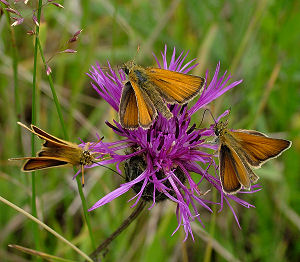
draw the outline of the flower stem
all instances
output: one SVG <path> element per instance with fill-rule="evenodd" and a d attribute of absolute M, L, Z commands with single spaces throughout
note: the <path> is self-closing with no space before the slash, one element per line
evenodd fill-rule
<path fill-rule="evenodd" d="M 87 23 L 89 15 L 89 1 L 83 0 L 80 1 L 80 2 L 82 9 L 81 26 L 81 28 L 84 28 L 89 23 Z"/>
<path fill-rule="evenodd" d="M 140 201 L 139 205 L 136 207 L 134 211 L 130 214 L 128 218 L 123 221 L 123 222 L 115 232 L 114 232 L 105 240 L 97 247 L 97 249 L 92 252 L 89 256 L 90 257 L 95 261 L 99 261 L 97 259 L 97 257 L 101 251 L 102 252 L 118 235 L 119 235 L 134 221 L 143 210 L 146 204 L 146 202 L 144 201 Z"/>
<path fill-rule="evenodd" d="M 37 70 L 37 64 L 38 48 L 39 26 L 36 26 L 36 31 L 34 49 L 34 60 L 33 73 L 32 94 L 32 124 L 36 125 L 37 113 L 37 109 L 36 111 L 37 105 L 37 90 L 36 86 Z M 31 200 L 32 212 L 33 216 L 37 217 L 36 200 L 36 191 L 35 172 L 32 172 L 32 202 Z M 37 250 L 40 250 L 40 242 L 41 244 L 39 230 L 37 224 L 33 223 L 33 232 L 35 241 L 35 245 Z M 39 0 L 38 5 L 37 21 L 40 25 L 41 10 L 42 4 L 42 0 Z M 32 134 L 31 145 L 32 152 L 32 156 L 36 155 L 35 154 L 35 141 L 34 134 Z"/>
<path fill-rule="evenodd" d="M 58 98 L 54 87 L 52 77 L 50 73 L 48 76 L 48 80 L 49 84 L 52 94 L 55 105 L 59 118 L 62 128 L 65 140 L 69 140 L 68 135 L 64 121 L 62 112 Z M 37 40 L 38 46 L 43 63 L 44 63 L 45 71 L 47 70 L 47 66 L 43 51 L 41 44 L 39 39 Z"/>
<path fill-rule="evenodd" d="M 93 249 L 96 247 L 92 232 L 90 221 L 87 209 L 87 206 L 84 194 L 83 193 L 81 182 L 79 176 L 76 176 L 76 180 L 79 194 L 81 199 L 83 211 L 86 223 L 88 228 L 91 244 Z M 48 76 L 48 80 L 51 91 L 56 108 L 62 128 L 63 130 L 65 140 L 69 140 L 69 138 L 65 124 L 60 104 L 54 87 L 52 77 L 50 73 Z M 45 70 L 46 72 L 47 70 L 47 64 L 44 56 L 42 47 L 38 38 L 38 45 L 42 60 L 44 64 Z M 75 169 L 74 167 L 74 171 L 76 171 Z"/>
<path fill-rule="evenodd" d="M 92 248 L 95 249 L 96 246 L 90 222 L 87 206 L 85 197 L 83 192 L 82 187 L 81 181 L 79 176 L 76 176 L 76 180 L 79 194 L 81 199 L 83 211 L 85 219 L 87 225 L 90 238 Z M 76 171 L 74 167 L 74 172 Z"/>

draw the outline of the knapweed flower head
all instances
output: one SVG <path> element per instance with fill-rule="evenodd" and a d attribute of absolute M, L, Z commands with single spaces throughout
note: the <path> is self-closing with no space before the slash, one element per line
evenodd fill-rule
<path fill-rule="evenodd" d="M 229 84 L 230 75 L 226 72 L 219 77 L 220 64 L 219 62 L 210 83 L 208 79 L 210 74 L 206 72 L 206 83 L 203 90 L 195 104 L 190 109 L 185 105 L 169 105 L 170 110 L 174 117 L 168 120 L 159 114 L 151 127 L 146 130 L 140 127 L 134 130 L 123 128 L 116 119 L 113 123 L 105 122 L 114 132 L 122 138 L 118 141 L 110 142 L 102 141 L 93 147 L 93 151 L 110 156 L 110 159 L 99 162 L 103 165 L 114 163 L 121 174 L 120 164 L 124 166 L 123 174 L 126 178 L 126 182 L 96 202 L 89 210 L 93 210 L 110 202 L 131 189 L 135 191 L 135 195 L 131 200 L 135 199 L 134 206 L 142 199 L 151 202 L 150 210 L 157 202 L 168 199 L 177 204 L 176 213 L 178 225 L 173 234 L 182 226 L 186 234 L 186 239 L 189 234 L 193 237 L 190 221 L 197 220 L 201 222 L 199 210 L 200 206 L 212 213 L 211 204 L 218 204 L 222 210 L 224 202 L 228 204 L 238 222 L 237 217 L 229 201 L 230 199 L 248 208 L 254 206 L 233 195 L 227 195 L 223 193 L 215 161 L 215 153 L 218 145 L 211 143 L 211 136 L 214 135 L 213 126 L 201 129 L 197 129 L 197 123 L 191 123 L 191 117 L 208 104 L 243 81 L 236 81 Z M 88 74 L 93 81 L 91 85 L 98 93 L 104 99 L 118 112 L 125 75 L 122 70 L 114 71 L 108 62 L 109 72 L 103 71 L 99 64 L 93 66 Z M 154 54 L 158 67 L 183 73 L 187 73 L 198 65 L 193 63 L 195 59 L 185 63 L 188 52 L 184 55 L 183 51 L 176 59 L 176 52 L 175 47 L 169 64 L 167 61 L 167 46 L 162 54 L 162 65 Z M 220 195 L 220 202 L 216 203 L 207 199 L 209 192 L 206 194 L 201 191 L 201 184 L 205 181 L 209 182 L 210 188 L 214 187 Z M 239 193 L 252 193 L 257 191 L 257 185 L 253 185 L 251 191 L 242 191 Z M 217 120 L 227 114 L 225 111 Z M 208 173 L 212 168 L 213 174 Z"/>

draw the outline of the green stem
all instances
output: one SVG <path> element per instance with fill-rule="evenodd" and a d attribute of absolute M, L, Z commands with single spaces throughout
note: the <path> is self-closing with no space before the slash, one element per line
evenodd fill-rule
<path fill-rule="evenodd" d="M 115 231 L 96 248 L 89 256 L 90 257 L 95 261 L 99 261 L 97 258 L 100 253 L 107 248 L 109 244 L 125 230 L 141 213 L 146 205 L 146 202 L 141 200 L 138 205 L 129 216 L 129 217 L 125 219 L 122 223 L 117 229 L 116 231 Z"/>
<path fill-rule="evenodd" d="M 93 249 L 96 247 L 92 232 L 92 230 L 88 213 L 87 206 L 84 194 L 83 193 L 81 182 L 79 176 L 76 177 L 76 178 L 78 189 L 82 204 L 83 211 L 86 223 L 88 228 L 91 244 Z M 48 80 L 51 91 L 56 108 L 62 128 L 63 130 L 65 140 L 69 140 L 69 138 L 65 124 L 60 104 L 54 87 L 52 77 L 50 73 L 48 76 Z M 47 66 L 42 47 L 38 38 L 38 45 L 42 60 L 44 64 L 45 69 L 47 72 Z M 76 172 L 75 168 L 74 167 L 74 172 Z"/>
<path fill-rule="evenodd" d="M 37 109 L 36 111 L 37 105 L 36 106 L 37 92 L 36 84 L 37 74 L 37 64 L 38 48 L 39 26 L 36 26 L 35 44 L 34 47 L 34 59 L 33 74 L 32 95 L 32 124 L 36 125 L 37 113 Z M 32 172 L 32 204 L 31 202 L 32 208 L 32 212 L 33 216 L 37 217 L 36 200 L 36 191 L 35 172 Z M 37 250 L 40 250 L 40 235 L 38 229 L 38 227 L 34 222 L 33 227 L 33 232 L 35 241 L 35 245 Z M 40 23 L 42 0 L 39 0 L 38 5 L 37 21 Z M 34 134 L 32 134 L 31 144 L 32 152 L 32 156 L 36 155 L 35 154 L 35 143 Z"/>
<path fill-rule="evenodd" d="M 82 11 L 81 24 L 81 28 L 82 28 L 86 27 L 88 23 L 87 23 L 89 16 L 89 1 L 87 0 L 83 0 L 79 1 L 81 2 Z"/>
<path fill-rule="evenodd" d="M 83 211 L 86 222 L 88 228 L 91 244 L 93 249 L 97 248 L 96 247 L 95 241 L 94 239 L 92 230 L 90 222 L 89 215 L 88 211 L 85 197 L 83 191 L 81 181 L 79 176 L 76 176 L 76 180 L 79 194 L 81 199 Z M 76 172 L 76 170 L 74 167 L 74 172 Z"/>
<path fill-rule="evenodd" d="M 66 239 L 44 223 L 25 211 L 25 210 L 17 206 L 1 196 L 0 197 L 0 201 L 7 205 L 8 206 L 14 209 L 21 214 L 25 215 L 27 217 L 35 223 L 37 224 L 46 230 L 50 233 L 54 235 L 55 237 L 69 246 L 76 252 L 86 259 L 87 261 L 92 262 L 92 261 L 89 257 L 73 244 Z M 50 260 L 53 261 L 55 260 Z"/>
<path fill-rule="evenodd" d="M 64 121 L 62 112 L 58 98 L 55 90 L 51 74 L 48 75 L 48 80 L 49 84 L 52 94 L 53 98 L 56 108 L 59 118 L 63 130 L 64 136 L 65 140 L 69 140 L 68 134 L 66 130 L 66 127 Z M 44 64 L 45 70 L 46 72 L 47 70 L 47 64 L 44 55 L 42 47 L 39 39 L 37 39 L 37 42 L 41 57 Z"/>

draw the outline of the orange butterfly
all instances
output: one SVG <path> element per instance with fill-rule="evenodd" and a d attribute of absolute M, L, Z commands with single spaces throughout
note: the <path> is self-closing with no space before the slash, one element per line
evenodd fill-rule
<path fill-rule="evenodd" d="M 124 72 L 128 75 L 129 80 L 123 87 L 119 110 L 119 116 L 121 125 L 126 128 L 130 129 L 134 129 L 140 126 L 145 129 L 148 129 L 153 122 L 157 115 L 157 111 L 161 113 L 165 118 L 170 119 L 173 115 L 168 108 L 166 103 L 173 104 L 182 104 L 186 103 L 195 97 L 199 93 L 200 93 L 205 83 L 205 79 L 201 77 L 189 75 L 159 68 L 144 68 L 131 61 L 125 64 L 123 68 Z"/>
<path fill-rule="evenodd" d="M 26 172 L 32 172 L 32 171 L 44 169 L 69 165 L 75 166 L 80 165 L 82 170 L 82 183 L 84 186 L 84 166 L 93 164 L 100 160 L 95 159 L 95 155 L 99 153 L 90 153 L 87 148 L 83 149 L 76 144 L 60 139 L 46 132 L 34 125 L 31 125 L 31 128 L 28 127 L 19 121 L 18 124 L 25 128 L 45 141 L 40 151 L 38 152 L 36 157 L 30 157 L 12 158 L 8 160 L 26 160 L 21 170 L 21 171 Z"/>
<path fill-rule="evenodd" d="M 218 138 L 219 142 L 219 172 L 223 191 L 228 194 L 233 194 L 238 192 L 242 187 L 249 190 L 252 183 L 256 183 L 259 178 L 252 170 L 251 168 L 260 168 L 262 164 L 271 159 L 277 157 L 291 146 L 291 141 L 280 139 L 271 138 L 260 132 L 252 130 L 246 130 L 240 129 L 231 131 L 227 129 L 227 122 L 220 122 L 215 125 L 214 130 L 215 134 Z"/>

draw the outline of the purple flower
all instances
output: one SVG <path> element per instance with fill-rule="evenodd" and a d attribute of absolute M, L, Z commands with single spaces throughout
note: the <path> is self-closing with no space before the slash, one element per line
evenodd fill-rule
<path fill-rule="evenodd" d="M 173 234 L 183 225 L 187 239 L 189 233 L 193 237 L 190 222 L 197 219 L 201 223 L 199 205 L 210 212 L 212 211 L 209 205 L 218 204 L 222 211 L 224 200 L 232 211 L 238 224 L 237 216 L 229 202 L 230 199 L 248 208 L 253 206 L 234 195 L 227 195 L 223 193 L 215 162 L 215 151 L 218 146 L 209 142 L 214 134 L 212 127 L 201 129 L 196 128 L 196 123 L 191 123 L 191 116 L 224 93 L 242 81 L 236 81 L 228 85 L 229 77 L 226 72 L 219 77 L 220 63 L 218 63 L 212 80 L 208 82 L 208 71 L 206 75 L 206 84 L 202 93 L 195 104 L 190 109 L 185 105 L 172 105 L 168 107 L 175 117 L 168 120 L 159 114 L 151 127 L 146 130 L 140 127 L 134 131 L 122 127 L 117 120 L 113 123 L 105 122 L 122 139 L 109 143 L 101 142 L 93 147 L 93 151 L 104 154 L 110 155 L 110 159 L 98 162 L 103 165 L 114 163 L 121 174 L 120 164 L 124 166 L 123 174 L 127 178 L 125 183 L 96 202 L 89 210 L 90 211 L 108 203 L 114 199 L 132 189 L 136 192 L 134 207 L 140 199 L 153 202 L 150 209 L 158 202 L 168 198 L 177 204 L 176 214 L 178 225 Z M 122 70 L 115 72 L 108 63 L 110 73 L 105 73 L 98 64 L 90 70 L 89 76 L 93 81 L 92 86 L 98 93 L 105 100 L 118 112 L 123 83 L 127 78 Z M 167 46 L 162 54 L 163 61 L 162 66 L 154 55 L 159 67 L 183 73 L 187 73 L 198 64 L 191 65 L 194 60 L 184 63 L 188 54 L 181 53 L 176 59 L 176 53 L 174 48 L 170 63 L 167 62 Z M 201 192 L 200 187 L 205 180 L 210 186 L 216 188 L 220 196 L 220 203 L 215 203 L 208 200 L 209 194 Z M 209 175 L 208 170 L 212 165 L 216 171 Z M 251 191 L 246 191 L 249 193 L 258 191 L 256 184 Z M 191 172 L 198 174 L 192 176 Z"/>

